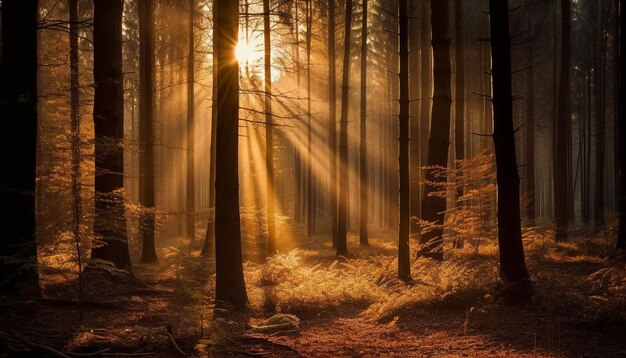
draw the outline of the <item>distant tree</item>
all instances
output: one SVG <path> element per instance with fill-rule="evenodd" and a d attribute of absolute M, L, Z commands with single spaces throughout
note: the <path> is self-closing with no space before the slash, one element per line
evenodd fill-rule
<path fill-rule="evenodd" d="M 337 165 L 337 140 L 336 117 L 336 62 L 335 39 L 335 8 L 336 2 L 333 0 L 328 0 L 328 6 L 329 10 L 328 15 L 328 49 L 329 67 L 328 71 L 329 101 L 328 135 L 330 168 L 330 211 L 332 224 L 331 225 L 331 234 L 333 245 L 336 248 L 337 238 L 337 212 L 338 206 Z"/>
<path fill-rule="evenodd" d="M 606 23 L 608 22 L 604 15 L 604 1 L 598 0 L 595 7 L 596 15 L 596 34 L 593 47 L 595 58 L 594 80 L 596 117 L 595 130 L 595 139 L 596 143 L 595 154 L 595 169 L 594 214 L 594 226 L 597 231 L 605 225 L 605 216 L 604 212 L 605 208 L 604 192 L 606 137 L 605 79 L 606 35 Z"/>
<path fill-rule="evenodd" d="M 272 103 L 271 52 L 271 35 L 270 12 L 270 4 L 269 0 L 263 0 L 264 43 L 264 93 L 266 141 L 266 170 L 267 210 L 266 215 L 267 219 L 268 241 L 268 252 L 272 255 L 276 250 L 275 216 L 274 180 L 273 131 Z"/>
<path fill-rule="evenodd" d="M 158 261 L 155 246 L 155 185 L 154 122 L 153 111 L 154 107 L 153 88 L 154 35 L 154 25 L 153 16 L 154 8 L 152 0 L 139 0 L 139 34 L 140 40 L 139 73 L 139 86 L 140 96 L 139 100 L 140 152 L 140 175 L 139 180 L 140 202 L 144 209 L 143 218 L 141 225 L 142 241 L 142 252 L 141 263 L 153 263 Z"/>
<path fill-rule="evenodd" d="M 369 203 L 368 193 L 367 138 L 367 55 L 368 51 L 367 46 L 367 38 L 368 28 L 367 24 L 368 10 L 368 0 L 363 0 L 362 15 L 361 42 L 361 88 L 360 119 L 360 163 L 359 167 L 360 173 L 360 228 L 359 232 L 360 238 L 360 245 L 364 246 L 368 245 L 368 217 Z"/>
<path fill-rule="evenodd" d="M 216 170 L 217 150 L 216 151 L 217 133 L 217 81 L 215 80 L 217 71 L 216 60 L 213 63 L 213 72 L 214 78 L 212 88 L 212 102 L 210 134 L 210 143 L 209 154 L 210 158 L 209 169 L 209 196 L 208 201 L 209 209 L 211 209 L 211 216 L 208 221 L 203 248 L 201 254 L 206 257 L 212 255 L 214 252 L 215 226 L 215 198 L 216 194 L 215 189 Z"/>
<path fill-rule="evenodd" d="M 37 105 L 38 100 L 37 83 L 37 27 L 39 2 L 35 0 L 22 0 L 18 1 L 2 1 L 2 59 L 0 83 L 0 116 L 7 134 L 16 140 L 3 140 L 1 146 L 2 160 L 5 172 L 0 177 L 0 191 L 2 199 L 3 233 L 0 243 L 0 292 L 21 296 L 40 295 L 37 259 L 35 192 L 36 191 L 37 139 L 38 118 Z"/>
<path fill-rule="evenodd" d="M 526 58 L 528 68 L 526 73 L 527 77 L 526 82 L 527 89 L 526 94 L 526 126 L 527 130 L 526 135 L 526 194 L 528 197 L 528 203 L 526 209 L 526 216 L 529 226 L 534 226 L 536 213 L 535 206 L 535 136 L 534 81 L 534 24 L 532 16 L 532 0 L 527 0 L 525 5 L 527 8 L 526 16 L 529 41 L 527 45 Z"/>
<path fill-rule="evenodd" d="M 465 158 L 465 135 L 464 131 L 465 117 L 465 53 L 463 0 L 454 0 L 455 18 L 455 67 L 456 71 L 455 78 L 456 79 L 455 88 L 455 157 L 457 161 Z M 456 194 L 458 198 L 464 194 L 460 186 Z M 461 245 L 461 241 L 456 243 Z"/>
<path fill-rule="evenodd" d="M 522 239 L 520 219 L 520 181 L 517 166 L 515 147 L 515 131 L 513 125 L 513 107 L 512 84 L 511 55 L 511 44 L 509 28 L 509 9 L 507 1 L 495 0 L 489 0 L 489 7 L 491 34 L 493 89 L 494 132 L 493 137 L 495 150 L 498 194 L 498 239 L 500 259 L 500 275 L 505 287 L 517 290 L 528 290 L 530 286 L 529 274 L 526 268 Z"/>
<path fill-rule="evenodd" d="M 626 83 L 626 56 L 623 55 L 626 48 L 626 20 L 626 15 L 624 11 L 626 8 L 626 0 L 620 0 L 619 23 L 619 55 L 620 69 L 619 74 L 620 78 L 619 83 L 619 102 L 618 133 L 615 134 L 618 139 L 618 144 L 619 152 L 617 153 L 618 157 L 619 195 L 618 200 L 619 222 L 617 246 L 618 250 L 626 252 L 626 112 L 624 109 L 624 103 L 626 103 L 626 92 L 623 87 Z"/>
<path fill-rule="evenodd" d="M 315 185 L 313 177 L 313 163 L 312 142 L 313 134 L 312 111 L 311 107 L 312 103 L 312 85 L 311 81 L 312 75 L 311 59 L 312 47 L 312 11 L 312 0 L 306 0 L 306 46 L 307 90 L 307 175 L 307 232 L 307 236 L 311 237 L 315 231 L 316 214 Z"/>
<path fill-rule="evenodd" d="M 214 79 L 217 83 L 216 92 L 216 112 L 217 116 L 216 141 L 215 214 L 216 297 L 216 302 L 229 304 L 238 309 L 244 309 L 248 302 L 244 281 L 242 259 L 239 202 L 238 159 L 239 96 L 239 66 L 235 52 L 238 39 L 239 17 L 239 6 L 237 1 L 225 0 L 215 0 L 213 12 L 220 15 L 214 17 L 214 53 L 216 64 L 216 71 Z"/>
<path fill-rule="evenodd" d="M 353 7 L 352 0 L 346 0 L 344 31 L 344 51 L 342 81 L 342 94 L 339 142 L 339 180 L 337 228 L 337 238 L 336 249 L 337 255 L 347 255 L 347 215 L 349 175 L 348 168 L 349 164 L 348 159 L 348 124 L 349 90 L 350 57 L 351 43 L 350 45 Z"/>
<path fill-rule="evenodd" d="M 187 236 L 190 238 L 191 242 L 195 242 L 195 144 L 195 64 L 195 37 L 194 33 L 196 4 L 196 0 L 188 0 L 189 13 L 188 24 L 188 41 L 187 76 L 187 133 L 186 180 L 186 228 Z"/>
<path fill-rule="evenodd" d="M 431 15 L 433 58 L 433 70 L 434 90 L 428 154 L 428 167 L 447 167 L 448 158 L 451 100 L 451 74 L 450 51 L 449 22 L 449 1 L 431 1 Z M 438 260 L 443 260 L 443 228 L 444 212 L 446 208 L 446 200 L 442 198 L 428 195 L 434 188 L 428 182 L 434 182 L 435 178 L 432 170 L 427 170 L 425 194 L 422 200 L 422 220 L 436 224 L 436 228 L 422 234 L 421 239 L 422 248 L 419 253 L 424 256 Z"/>
<path fill-rule="evenodd" d="M 399 195 L 400 205 L 398 237 L 398 275 L 401 280 L 408 281 L 411 279 L 410 268 L 409 236 L 410 224 L 410 200 L 409 143 L 409 58 L 408 41 L 409 35 L 408 22 L 408 5 L 407 0 L 399 0 L 398 4 L 399 26 L 399 78 L 400 82 L 399 117 Z"/>
<path fill-rule="evenodd" d="M 119 268 L 130 270 L 131 266 L 127 237 L 123 187 L 123 148 L 122 144 L 124 131 L 123 106 L 122 37 L 122 22 L 123 0 L 94 0 L 94 30 L 93 34 L 94 52 L 94 120 L 96 144 L 95 155 L 96 174 L 95 183 L 95 206 L 94 233 L 99 241 L 98 246 L 92 250 L 92 259 L 107 260 Z"/>
<path fill-rule="evenodd" d="M 568 176 L 568 165 L 569 159 L 568 136 L 571 118 L 570 99 L 570 77 L 571 55 L 571 40 L 570 36 L 571 32 L 571 7 L 570 0 L 560 0 L 561 6 L 561 63 L 559 80 L 558 84 L 557 107 L 557 111 L 555 137 L 556 144 L 555 149 L 555 170 L 554 177 L 556 232 L 556 240 L 560 242 L 567 241 L 568 237 L 568 208 L 569 204 L 568 185 L 569 181 Z"/>

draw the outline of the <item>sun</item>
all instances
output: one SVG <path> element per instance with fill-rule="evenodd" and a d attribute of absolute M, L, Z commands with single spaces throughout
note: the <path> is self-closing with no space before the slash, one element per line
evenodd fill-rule
<path fill-rule="evenodd" d="M 260 47 L 261 44 L 255 43 L 255 41 L 247 41 L 244 39 L 240 39 L 236 47 L 235 51 L 237 59 L 241 63 L 253 63 L 262 59 L 263 54 Z"/>

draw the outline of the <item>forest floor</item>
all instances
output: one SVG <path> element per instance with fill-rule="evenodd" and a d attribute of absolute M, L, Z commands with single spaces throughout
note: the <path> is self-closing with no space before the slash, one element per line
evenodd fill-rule
<path fill-rule="evenodd" d="M 114 270 L 85 273 L 83 318 L 80 322 L 75 301 L 77 284 L 74 276 L 44 265 L 41 270 L 45 299 L 0 303 L 0 357 L 108 357 L 173 357 L 185 355 L 220 357 L 492 357 L 626 357 L 626 267 L 622 258 L 609 257 L 611 241 L 604 236 L 593 237 L 582 231 L 574 233 L 572 243 L 555 244 L 552 231 L 540 229 L 525 230 L 528 267 L 536 286 L 536 293 L 531 303 L 519 304 L 497 294 L 497 247 L 486 239 L 476 251 L 477 242 L 467 243 L 464 249 L 449 250 L 444 264 L 418 258 L 412 263 L 413 282 L 406 284 L 397 280 L 394 237 L 384 232 L 374 232 L 369 247 L 359 248 L 357 236 L 350 236 L 350 257 L 337 260 L 327 237 L 319 236 L 307 240 L 302 227 L 284 223 L 279 236 L 282 253 L 263 261 L 257 255 L 246 254 L 245 270 L 250 307 L 247 313 L 214 315 L 212 262 L 203 258 L 182 239 L 174 239 L 159 248 L 160 264 L 134 266 L 133 277 Z M 295 320 L 276 329 L 265 329 L 271 316 Z"/>

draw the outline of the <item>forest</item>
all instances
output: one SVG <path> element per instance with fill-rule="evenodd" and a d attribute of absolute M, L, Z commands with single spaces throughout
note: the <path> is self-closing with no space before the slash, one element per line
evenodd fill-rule
<path fill-rule="evenodd" d="M 626 357 L 626 126 L 625 13 L 625 0 L 1 0 L 0 120 L 8 137 L 1 141 L 0 357 Z"/>

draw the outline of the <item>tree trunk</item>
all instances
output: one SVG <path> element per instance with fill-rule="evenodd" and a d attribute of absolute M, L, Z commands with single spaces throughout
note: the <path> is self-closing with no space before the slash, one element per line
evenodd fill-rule
<path fill-rule="evenodd" d="M 500 276 L 506 287 L 526 291 L 530 288 L 529 274 L 526 268 L 520 222 L 519 186 L 520 180 L 518 175 L 515 148 L 515 134 L 513 126 L 513 109 L 511 55 L 511 45 L 509 31 L 509 15 L 508 2 L 499 0 L 489 0 L 489 8 L 491 25 L 491 36 L 493 87 L 494 132 L 493 137 L 495 149 L 498 193 L 498 237 L 500 260 Z"/>
<path fill-rule="evenodd" d="M 535 142 L 534 99 L 534 25 L 532 17 L 532 2 L 527 0 L 526 4 L 527 8 L 527 26 L 529 33 L 529 41 L 527 51 L 527 64 L 528 68 L 527 73 L 526 112 L 526 126 L 527 130 L 526 137 L 526 160 L 527 164 L 526 171 L 526 194 L 528 197 L 528 202 L 526 210 L 526 214 L 528 226 L 534 226 L 536 213 L 535 208 Z"/>
<path fill-rule="evenodd" d="M 337 198 L 338 192 L 337 179 L 337 144 L 336 121 L 336 62 L 335 39 L 335 1 L 329 0 L 328 3 L 329 8 L 328 33 L 328 43 L 329 71 L 328 75 L 329 91 L 329 117 L 328 121 L 329 137 L 330 184 L 329 192 L 330 194 L 331 218 L 331 234 L 333 245 L 336 248 L 337 238 Z"/>
<path fill-rule="evenodd" d="M 205 234 L 205 239 L 202 251 L 202 255 L 206 257 L 211 256 L 214 252 L 215 224 L 215 198 L 216 194 L 215 190 L 216 170 L 217 148 L 216 144 L 217 140 L 217 72 L 217 65 L 214 60 L 213 67 L 212 102 L 210 138 L 210 145 L 209 154 L 210 158 L 209 177 L 209 209 L 211 209 L 211 214 L 207 226 L 207 230 Z"/>
<path fill-rule="evenodd" d="M 598 0 L 597 9 L 597 37 L 594 46 L 596 50 L 595 55 L 594 87 L 595 89 L 595 110 L 596 114 L 595 137 L 596 141 L 595 156 L 595 177 L 596 177 L 594 190 L 594 227 L 596 231 L 601 230 L 605 223 L 604 206 L 605 208 L 604 193 L 605 149 L 605 132 L 606 128 L 605 119 L 605 94 L 604 61 L 606 48 L 605 41 L 605 27 L 603 14 L 604 10 L 604 1 Z"/>
<path fill-rule="evenodd" d="M 92 249 L 92 258 L 111 262 L 118 268 L 130 270 L 131 266 L 127 237 L 123 187 L 123 136 L 124 132 L 123 103 L 122 44 L 122 22 L 123 0 L 94 0 L 94 31 L 93 35 L 94 49 L 94 120 L 96 144 L 95 163 L 96 164 L 94 233 L 101 245 Z"/>
<path fill-rule="evenodd" d="M 409 156 L 409 68 L 408 31 L 408 7 L 407 0 L 399 0 L 398 4 L 399 24 L 399 80 L 400 84 L 399 115 L 399 199 L 400 205 L 398 239 L 398 275 L 401 280 L 408 281 L 411 279 L 410 270 L 409 233 L 410 219 L 410 191 Z"/>
<path fill-rule="evenodd" d="M 568 193 L 568 170 L 569 154 L 568 145 L 568 130 L 570 118 L 570 65 L 571 61 L 570 50 L 571 43 L 570 34 L 570 0 L 561 0 L 561 21 L 562 41 L 561 48 L 561 65 L 560 76 L 558 85 L 556 131 L 555 130 L 556 138 L 556 170 L 554 179 L 555 199 L 556 235 L 556 240 L 560 242 L 567 241 L 568 235 L 568 203 L 570 199 Z"/>
<path fill-rule="evenodd" d="M 455 12 L 455 57 L 456 75 L 455 98 L 455 159 L 458 161 L 465 158 L 465 135 L 464 131 L 465 121 L 465 70 L 464 66 L 465 62 L 464 23 L 463 0 L 454 0 Z M 458 184 L 456 195 L 457 205 L 463 205 L 457 200 L 463 196 L 463 187 Z M 463 247 L 463 240 L 455 238 L 454 243 L 454 247 Z"/>
<path fill-rule="evenodd" d="M 350 62 L 352 11 L 352 0 L 346 0 L 344 31 L 344 51 L 342 81 L 342 94 L 341 111 L 339 141 L 339 189 L 338 198 L 337 235 L 336 252 L 338 256 L 347 254 L 347 215 L 349 175 L 348 166 L 348 120 L 349 82 Z"/>
<path fill-rule="evenodd" d="M 195 242 L 195 148 L 195 126 L 194 122 L 195 112 L 195 43 L 194 38 L 195 8 L 195 0 L 189 0 L 188 49 L 187 78 L 187 135 L 186 180 L 186 232 L 192 243 Z"/>
<path fill-rule="evenodd" d="M 455 12 L 455 33 L 456 37 L 455 46 L 455 64 L 456 68 L 455 99 L 455 159 L 460 160 L 465 158 L 465 135 L 464 131 L 465 119 L 465 71 L 464 66 L 465 60 L 464 27 L 463 0 L 454 0 Z M 463 195 L 463 191 L 461 185 L 457 189 L 457 199 Z"/>
<path fill-rule="evenodd" d="M 20 296 L 40 295 L 37 261 L 36 220 L 35 200 L 36 196 L 37 116 L 37 25 L 39 4 L 37 0 L 23 0 L 19 1 L 4 1 L 2 5 L 2 60 L 0 90 L 0 112 L 6 131 L 18 141 L 2 140 L 2 150 L 3 162 L 9 170 L 0 177 L 0 188 L 4 219 L 3 238 L 0 242 L 0 291 Z"/>
<path fill-rule="evenodd" d="M 314 234 L 315 228 L 315 210 L 316 206 L 314 192 L 313 169 L 312 138 L 312 124 L 311 101 L 311 59 L 312 21 L 311 17 L 312 11 L 311 0 L 306 0 L 306 26 L 307 30 L 306 37 L 307 74 L 307 158 L 307 193 L 306 197 L 307 203 L 307 236 L 310 237 Z"/>
<path fill-rule="evenodd" d="M 238 124 L 239 100 L 238 63 L 236 59 L 235 51 L 238 35 L 239 3 L 228 0 L 214 0 L 214 14 L 221 14 L 214 19 L 214 53 L 217 69 L 216 77 L 217 91 L 216 165 L 215 200 L 216 297 L 217 302 L 229 304 L 238 309 L 243 309 L 248 303 L 243 274 L 240 223 L 238 169 Z"/>
<path fill-rule="evenodd" d="M 433 66 L 434 92 L 428 155 L 428 167 L 447 167 L 449 142 L 451 98 L 451 73 L 449 27 L 449 5 L 447 1 L 433 1 L 431 5 L 432 42 L 433 50 Z M 438 260 L 443 260 L 443 228 L 444 212 L 446 208 L 446 199 L 426 194 L 439 189 L 428 183 L 443 180 L 435 177 L 433 170 L 428 170 L 426 178 L 427 182 L 422 203 L 422 219 L 436 224 L 436 228 L 422 235 L 421 240 L 422 247 L 420 254 Z"/>
<path fill-rule="evenodd" d="M 368 0 L 363 0 L 362 26 L 361 33 L 361 79 L 360 136 L 360 229 L 360 245 L 364 246 L 368 246 L 368 213 L 369 207 L 368 188 L 367 145 L 367 51 L 367 32 Z"/>
<path fill-rule="evenodd" d="M 409 150 L 410 192 L 410 216 L 418 218 L 420 214 L 421 193 L 420 186 L 421 177 L 420 160 L 421 145 L 420 136 L 420 104 L 419 100 L 420 84 L 419 51 L 420 47 L 419 30 L 417 18 L 419 17 L 419 1 L 411 1 L 409 4 L 409 28 L 408 32 L 409 42 L 409 65 L 410 69 L 409 80 L 410 105 L 409 109 L 410 115 L 410 146 Z M 419 225 L 417 221 L 411 220 L 410 227 L 410 231 L 411 237 L 417 237 L 419 233 Z"/>
<path fill-rule="evenodd" d="M 620 70 L 619 74 L 620 78 L 619 87 L 619 103 L 621 104 L 619 108 L 618 127 L 619 132 L 615 134 L 617 135 L 619 152 L 617 154 L 619 158 L 618 177 L 619 184 L 618 213 L 619 221 L 618 232 L 617 249 L 626 253 L 626 111 L 624 111 L 623 104 L 626 103 L 626 92 L 623 85 L 626 84 L 626 71 L 624 70 L 626 63 L 626 58 L 623 53 L 626 48 L 626 36 L 624 36 L 626 29 L 626 16 L 624 12 L 626 8 L 626 0 L 619 0 L 620 4 L 619 19 L 619 54 Z"/>
<path fill-rule="evenodd" d="M 264 90 L 265 106 L 266 162 L 266 178 L 267 210 L 266 215 L 267 219 L 268 241 L 268 253 L 273 254 L 276 250 L 275 220 L 274 213 L 274 179 L 273 136 L 272 100 L 271 65 L 271 36 L 270 13 L 270 7 L 269 0 L 263 0 L 264 38 Z"/>
<path fill-rule="evenodd" d="M 430 127 L 431 105 L 432 87 L 431 48 L 430 44 L 431 36 L 429 5 L 432 1 L 421 0 L 421 44 L 420 77 L 421 81 L 420 108 L 420 136 L 419 140 L 420 148 L 420 160 L 419 164 L 420 170 L 420 179 L 419 190 L 420 198 L 424 201 L 424 192 L 425 186 L 422 182 L 424 181 L 426 172 L 420 168 L 427 166 L 428 158 Z M 419 217 L 422 218 L 422 211 L 421 202 L 418 203 Z"/>
<path fill-rule="evenodd" d="M 140 48 L 139 69 L 140 75 L 139 79 L 140 95 L 140 143 L 141 147 L 140 154 L 140 202 L 144 210 L 141 227 L 142 237 L 142 263 L 153 263 L 158 261 L 155 248 L 155 215 L 154 211 L 155 205 L 154 123 L 153 112 L 154 105 L 153 92 L 153 69 L 154 47 L 153 31 L 154 27 L 153 18 L 153 0 L 140 0 L 139 5 L 139 22 Z"/>

